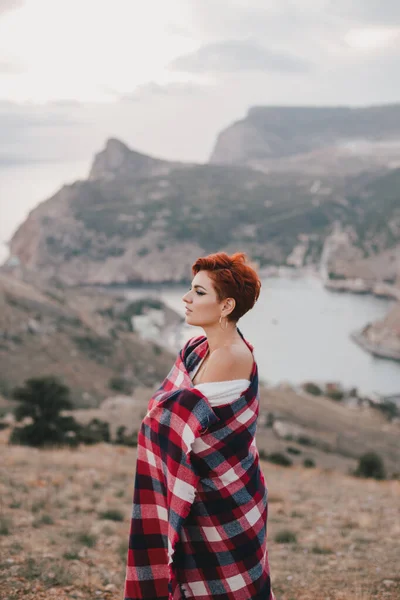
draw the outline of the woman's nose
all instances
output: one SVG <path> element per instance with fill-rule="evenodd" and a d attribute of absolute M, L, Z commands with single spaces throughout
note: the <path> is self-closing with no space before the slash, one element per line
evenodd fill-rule
<path fill-rule="evenodd" d="M 190 296 L 188 291 L 182 298 L 182 301 L 185 302 L 190 302 Z"/>

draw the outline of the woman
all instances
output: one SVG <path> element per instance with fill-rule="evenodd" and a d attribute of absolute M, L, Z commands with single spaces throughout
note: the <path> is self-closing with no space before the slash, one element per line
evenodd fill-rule
<path fill-rule="evenodd" d="M 203 328 L 206 335 L 193 338 L 182 349 L 171 371 L 151 400 L 139 433 L 137 462 L 125 586 L 125 600 L 181 600 L 187 598 L 202 600 L 275 600 L 271 588 L 266 540 L 267 493 L 254 438 L 259 407 L 257 366 L 253 354 L 253 348 L 237 328 L 237 320 L 253 307 L 259 296 L 261 284 L 254 269 L 246 263 L 246 256 L 242 253 L 230 255 L 221 252 L 197 259 L 192 268 L 194 277 L 189 290 L 182 298 L 186 308 L 186 322 Z"/>

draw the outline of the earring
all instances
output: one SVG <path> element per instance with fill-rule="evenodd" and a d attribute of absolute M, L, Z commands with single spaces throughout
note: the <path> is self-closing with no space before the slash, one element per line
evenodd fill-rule
<path fill-rule="evenodd" d="M 223 329 L 221 321 L 223 317 L 222 318 L 222 314 L 219 319 L 219 323 L 222 330 Z M 228 321 L 226 317 L 225 316 L 226 321 L 225 322 L 225 330 L 226 330 L 228 325 Z"/>

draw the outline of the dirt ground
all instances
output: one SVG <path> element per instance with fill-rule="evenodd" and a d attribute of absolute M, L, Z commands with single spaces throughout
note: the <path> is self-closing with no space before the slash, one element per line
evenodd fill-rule
<path fill-rule="evenodd" d="M 46 451 L 5 445 L 5 432 L 0 432 L 0 465 L 0 598 L 10 600 L 68 600 L 73 598 L 107 600 L 121 600 L 122 596 L 136 453 L 135 449 L 103 444 L 71 450 L 66 449 Z M 264 462 L 262 466 L 269 490 L 268 546 L 273 587 L 277 600 L 400 600 L 400 481 L 362 480 L 333 471 L 319 469 L 306 469 L 300 466 L 285 468 Z"/>

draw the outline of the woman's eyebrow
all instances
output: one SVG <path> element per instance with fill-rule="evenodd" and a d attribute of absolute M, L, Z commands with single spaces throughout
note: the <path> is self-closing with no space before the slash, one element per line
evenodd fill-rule
<path fill-rule="evenodd" d="M 206 290 L 203 286 L 197 285 L 192 286 L 195 288 L 201 288 L 206 291 Z"/>

